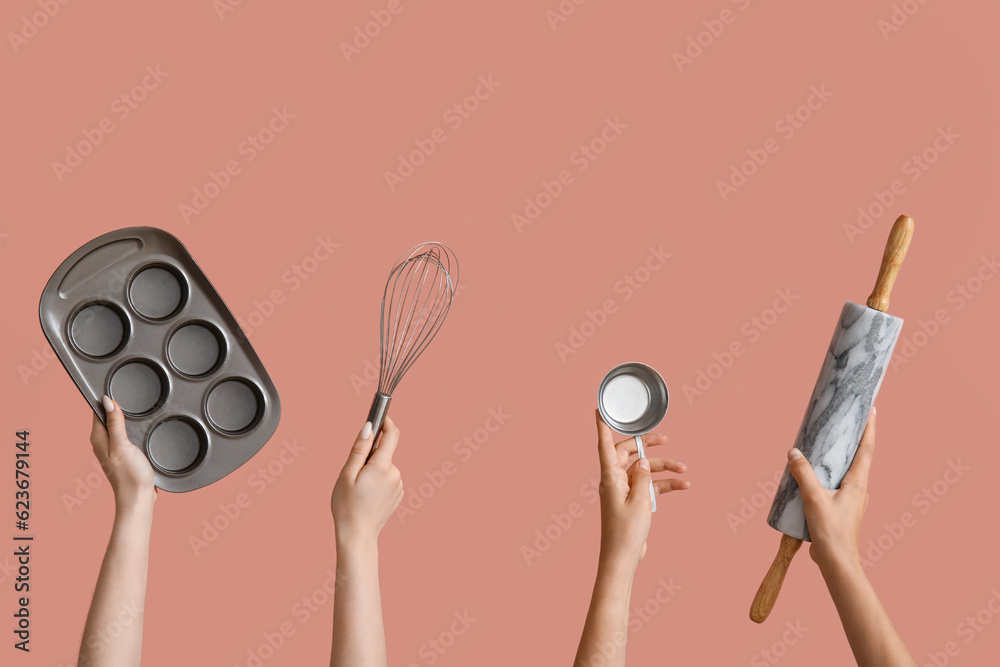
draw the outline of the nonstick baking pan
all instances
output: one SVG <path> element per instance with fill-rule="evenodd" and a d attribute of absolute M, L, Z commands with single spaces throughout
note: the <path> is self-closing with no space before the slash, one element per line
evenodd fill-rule
<path fill-rule="evenodd" d="M 237 469 L 261 449 L 277 428 L 281 410 L 278 394 L 258 356 L 216 290 L 179 240 L 165 231 L 149 227 L 133 227 L 108 233 L 84 245 L 61 264 L 43 290 L 39 310 L 41 327 L 59 359 L 100 419 L 107 419 L 100 399 L 106 393 L 118 402 L 126 417 L 126 428 L 130 441 L 141 449 L 153 466 L 156 487 L 173 492 L 186 492 L 211 484 Z"/>

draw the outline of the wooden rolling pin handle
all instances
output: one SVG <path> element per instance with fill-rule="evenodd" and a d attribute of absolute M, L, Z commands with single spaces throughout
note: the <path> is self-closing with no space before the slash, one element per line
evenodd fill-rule
<path fill-rule="evenodd" d="M 906 254 L 913 234 L 914 222 L 909 216 L 901 215 L 894 223 L 887 241 L 877 280 L 873 290 L 867 301 L 867 306 L 883 312 L 888 309 L 890 294 L 895 280 Z"/>
<path fill-rule="evenodd" d="M 802 540 L 782 534 L 779 549 L 755 596 L 750 611 L 751 620 L 759 624 L 767 619 L 774 605 L 780 591 L 787 571 L 794 556 L 802 544 Z"/>

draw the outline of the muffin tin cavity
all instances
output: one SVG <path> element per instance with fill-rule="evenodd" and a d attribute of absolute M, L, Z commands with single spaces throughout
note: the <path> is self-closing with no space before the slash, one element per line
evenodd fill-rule
<path fill-rule="evenodd" d="M 185 300 L 186 292 L 182 278 L 173 270 L 161 265 L 144 268 L 135 275 L 130 284 L 128 296 L 133 309 L 141 316 L 154 320 L 162 320 L 171 317 L 181 308 Z"/>
<path fill-rule="evenodd" d="M 255 351 L 221 298 L 184 246 L 167 232 L 149 227 L 135 227 L 111 232 L 84 245 L 63 262 L 46 285 L 39 306 L 40 322 L 51 347 L 97 415 L 107 422 L 101 399 L 105 393 L 117 401 L 124 413 L 127 436 L 150 460 L 157 488 L 183 493 L 206 486 L 228 475 L 252 458 L 271 438 L 280 420 L 280 401 L 275 388 Z"/>
<path fill-rule="evenodd" d="M 108 357 L 121 349 L 126 341 L 128 332 L 127 319 L 120 309 L 109 303 L 91 303 L 79 309 L 72 318 L 70 326 L 70 337 L 77 350 L 85 355 L 97 358 Z"/>
<path fill-rule="evenodd" d="M 255 426 L 259 419 L 262 405 L 262 399 L 259 391 L 248 383 L 237 379 L 230 379 L 217 384 L 209 393 L 206 405 L 206 412 L 213 425 L 223 433 L 237 433 L 244 432 Z"/>
<path fill-rule="evenodd" d="M 182 473 L 196 466 L 204 457 L 207 445 L 207 439 L 201 427 L 192 420 L 182 417 L 174 417 L 159 422 L 150 432 L 147 444 L 148 457 L 155 466 L 164 472 L 170 474 Z"/>
<path fill-rule="evenodd" d="M 184 325 L 175 331 L 169 339 L 167 350 L 167 358 L 176 370 L 183 374 L 194 377 L 208 375 L 220 365 L 224 356 L 224 345 L 222 336 L 215 327 L 203 321 Z"/>
<path fill-rule="evenodd" d="M 131 361 L 122 365 L 111 373 L 109 385 L 109 394 L 121 407 L 126 414 L 137 416 L 148 414 L 152 412 L 163 403 L 167 395 L 168 385 L 165 374 L 148 361 Z"/>

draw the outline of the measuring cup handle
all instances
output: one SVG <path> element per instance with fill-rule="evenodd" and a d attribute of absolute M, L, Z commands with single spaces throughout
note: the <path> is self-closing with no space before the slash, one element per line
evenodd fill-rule
<path fill-rule="evenodd" d="M 651 511 L 656 513 L 657 506 L 655 488 L 654 490 L 652 479 L 650 479 L 649 488 L 651 503 Z M 647 458 L 645 452 L 644 446 L 641 437 L 637 435 L 635 438 L 638 454 L 640 458 Z"/>

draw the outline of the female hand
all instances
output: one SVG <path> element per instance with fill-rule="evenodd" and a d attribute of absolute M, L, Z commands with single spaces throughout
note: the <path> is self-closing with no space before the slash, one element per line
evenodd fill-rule
<path fill-rule="evenodd" d="M 157 495 L 152 467 L 140 449 L 130 442 L 126 433 L 124 415 L 117 403 L 106 395 L 101 399 L 106 411 L 107 426 L 94 414 L 90 439 L 95 454 L 114 491 L 116 507 L 119 511 L 141 504 L 147 503 L 151 506 Z"/>
<path fill-rule="evenodd" d="M 837 490 L 830 490 L 823 487 L 816 477 L 812 467 L 797 449 L 790 450 L 788 456 L 788 468 L 800 487 L 807 522 L 811 539 L 810 555 L 822 569 L 835 563 L 860 565 L 859 540 L 861 525 L 869 496 L 867 491 L 869 474 L 875 445 L 876 425 L 876 412 L 873 408 L 852 464 Z"/>
<path fill-rule="evenodd" d="M 598 445 L 601 464 L 600 488 L 602 537 L 601 544 L 601 558 L 624 557 L 634 566 L 645 556 L 646 540 L 651 525 L 651 500 L 648 491 L 651 473 L 666 471 L 684 473 L 687 469 L 685 464 L 665 458 L 637 459 L 629 464 L 630 457 L 638 452 L 635 439 L 631 438 L 615 444 L 612 431 L 597 412 Z M 653 487 L 658 495 L 675 490 L 686 490 L 691 483 L 673 478 L 653 481 Z M 650 434 L 642 437 L 645 447 L 652 447 L 664 444 L 667 440 L 666 435 Z"/>
<path fill-rule="evenodd" d="M 338 543 L 374 545 L 381 530 L 404 497 L 400 472 L 392 462 L 392 457 L 398 443 L 400 432 L 391 419 L 386 417 L 380 441 L 366 465 L 365 460 L 373 444 L 372 424 L 367 421 L 355 442 L 333 490 L 331 503 Z"/>

